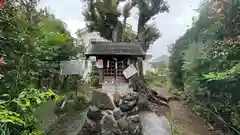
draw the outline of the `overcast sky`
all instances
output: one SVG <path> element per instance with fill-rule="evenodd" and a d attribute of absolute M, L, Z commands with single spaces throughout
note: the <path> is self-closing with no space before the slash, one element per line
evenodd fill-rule
<path fill-rule="evenodd" d="M 202 0 L 167 0 L 169 5 L 170 5 L 170 12 L 168 13 L 160 14 L 151 22 L 154 22 L 158 29 L 161 31 L 162 35 L 152 46 L 149 52 L 155 57 L 159 56 L 163 54 L 168 54 L 168 45 L 172 43 L 183 34 L 189 26 L 191 26 L 192 22 L 192 18 L 193 16 L 197 16 L 197 13 L 193 10 L 197 8 Z M 40 4 L 41 8 L 47 6 L 50 12 L 54 14 L 55 14 L 55 16 L 63 21 L 67 24 L 68 28 L 73 35 L 75 33 L 77 29 L 86 27 L 85 26 L 84 17 L 83 18 L 82 12 L 84 8 L 84 6 L 81 2 L 81 0 L 41 0 Z M 133 9 L 131 13 L 131 17 L 128 19 L 128 23 L 132 25 L 134 30 L 135 28 L 136 30 L 137 22 L 137 10 Z"/>

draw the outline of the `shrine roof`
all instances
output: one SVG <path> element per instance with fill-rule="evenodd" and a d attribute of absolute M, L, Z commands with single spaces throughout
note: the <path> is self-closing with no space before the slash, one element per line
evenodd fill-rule
<path fill-rule="evenodd" d="M 97 41 L 92 41 L 85 55 L 88 56 L 106 55 L 119 55 L 136 56 L 145 57 L 146 53 L 143 50 L 141 46 L 141 43 L 137 42 L 115 42 Z"/>

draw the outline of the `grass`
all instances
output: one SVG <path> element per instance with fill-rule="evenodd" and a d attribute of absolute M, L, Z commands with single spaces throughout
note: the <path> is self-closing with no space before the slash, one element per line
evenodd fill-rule
<path fill-rule="evenodd" d="M 44 130 L 48 129 L 50 125 L 56 121 L 58 116 L 55 113 L 55 111 L 56 105 L 54 101 L 49 101 L 45 103 L 36 108 L 36 109 L 34 113 L 34 115 L 39 122 L 39 123 L 43 130 Z"/>
<path fill-rule="evenodd" d="M 183 127 L 180 125 L 174 122 L 173 118 L 174 118 L 172 110 L 171 109 L 165 114 L 169 121 L 171 127 L 172 133 L 174 135 L 182 135 L 183 133 Z"/>

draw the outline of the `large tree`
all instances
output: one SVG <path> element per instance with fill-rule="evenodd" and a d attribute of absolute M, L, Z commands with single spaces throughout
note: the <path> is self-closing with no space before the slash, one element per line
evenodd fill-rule
<path fill-rule="evenodd" d="M 24 88 L 29 87 L 39 87 L 39 78 L 46 77 L 50 79 L 54 75 L 59 73 L 59 62 L 62 60 L 67 60 L 71 58 L 77 54 L 76 49 L 73 43 L 74 39 L 71 37 L 70 33 L 66 30 L 65 25 L 61 20 L 57 19 L 49 13 L 44 9 L 38 10 L 37 9 L 38 0 L 13 0 L 7 2 L 6 8 L 0 8 L 0 19 L 0 55 L 4 58 L 5 64 L 0 63 L 0 73 L 4 76 L 1 80 L 0 85 L 1 90 L 0 93 L 8 92 L 13 97 L 17 96 Z"/>
<path fill-rule="evenodd" d="M 148 23 L 151 19 L 159 13 L 167 12 L 169 8 L 167 4 L 164 0 L 127 0 L 129 1 L 121 0 L 95 0 L 97 1 L 89 0 L 84 0 L 87 4 L 87 8 L 84 12 L 85 19 L 88 27 L 90 31 L 95 31 L 99 32 L 101 36 L 109 40 L 116 41 L 129 41 L 129 38 L 123 35 L 129 35 L 126 30 L 127 19 L 130 15 L 130 12 L 134 6 L 138 9 L 138 26 L 136 34 L 130 34 L 131 35 L 135 35 L 134 41 L 138 41 L 143 43 L 143 49 L 146 51 L 153 42 L 160 37 L 160 33 L 158 29 L 153 25 Z M 120 2 L 125 2 L 122 12 L 119 11 L 118 7 Z M 118 18 L 122 15 L 123 17 L 123 22 Z M 130 39 L 134 39 L 131 36 Z"/>
<path fill-rule="evenodd" d="M 33 110 L 48 99 L 48 95 L 53 95 L 52 91 L 47 92 L 46 96 L 43 95 L 42 88 L 43 86 L 50 89 L 58 90 L 56 86 L 61 86 L 62 83 L 53 83 L 57 82 L 59 73 L 59 61 L 72 59 L 77 53 L 77 49 L 74 44 L 74 39 L 66 29 L 65 25 L 61 20 L 57 19 L 45 9 L 37 9 L 37 7 L 39 0 L 7 0 L 6 6 L 0 6 L 0 87 L 0 134 L 8 134 L 3 132 L 8 130 L 10 135 L 24 135 L 43 134 L 38 124 L 33 115 Z M 4 124 L 6 128 L 2 128 Z M 44 81 L 47 83 L 40 83 Z"/>

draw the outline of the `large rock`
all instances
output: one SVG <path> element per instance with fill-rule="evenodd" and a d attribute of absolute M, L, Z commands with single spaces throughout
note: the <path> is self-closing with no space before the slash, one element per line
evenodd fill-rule
<path fill-rule="evenodd" d="M 129 134 L 134 135 L 142 135 L 142 127 L 140 123 L 129 122 L 129 127 L 128 128 Z"/>
<path fill-rule="evenodd" d="M 114 110 L 114 105 L 111 99 L 108 95 L 109 94 L 104 93 L 100 91 L 93 91 L 92 94 L 92 104 L 99 108 L 103 110 L 106 110 L 111 109 L 109 110 Z"/>
<path fill-rule="evenodd" d="M 148 100 L 148 96 L 144 94 L 139 94 L 139 98 L 138 105 L 140 111 L 149 110 Z"/>
<path fill-rule="evenodd" d="M 117 123 L 119 127 L 122 131 L 126 131 L 127 130 L 129 125 L 128 126 L 128 121 L 124 118 L 120 118 L 122 119 L 117 120 Z"/>
<path fill-rule="evenodd" d="M 116 121 L 117 120 L 118 120 L 124 116 L 124 113 L 118 108 L 117 108 L 113 110 L 113 115 Z"/>
<path fill-rule="evenodd" d="M 90 106 L 87 113 L 87 118 L 89 118 L 91 120 L 96 121 L 100 121 L 102 119 L 102 115 L 101 111 L 98 107 L 94 106 Z"/>
<path fill-rule="evenodd" d="M 140 116 L 140 120 L 143 130 L 142 129 L 143 133 L 143 134 L 148 135 L 172 135 L 170 123 L 169 122 L 165 116 L 162 116 L 160 117 L 154 113 L 150 112 L 142 112 L 138 115 Z"/>
<path fill-rule="evenodd" d="M 135 123 L 139 123 L 140 122 L 140 118 L 139 115 L 132 115 L 134 116 L 129 116 L 127 119 L 127 120 L 132 122 Z"/>
<path fill-rule="evenodd" d="M 137 115 L 139 113 L 139 109 L 137 105 L 136 107 L 135 107 L 130 111 L 127 112 L 127 116 Z"/>
<path fill-rule="evenodd" d="M 121 98 L 121 94 L 117 91 L 113 94 L 113 101 L 116 107 L 119 107 L 120 102 Z"/>
<path fill-rule="evenodd" d="M 138 99 L 138 94 L 134 92 L 130 93 L 129 93 L 123 96 L 122 99 L 124 101 L 133 101 Z"/>
<path fill-rule="evenodd" d="M 130 110 L 134 109 L 134 106 L 135 108 L 138 102 L 138 100 L 133 101 L 123 102 L 120 106 L 121 111 L 125 112 L 132 111 Z"/>
<path fill-rule="evenodd" d="M 102 120 L 101 123 L 102 126 L 100 127 L 102 127 L 101 132 L 102 135 L 115 135 L 116 131 L 117 133 L 118 128 L 117 123 L 114 119 L 112 115 L 106 114 L 105 115 Z"/>
<path fill-rule="evenodd" d="M 86 119 L 86 120 L 81 130 L 78 134 L 79 135 L 100 135 L 101 128 L 100 123 L 97 123 L 89 119 Z"/>

